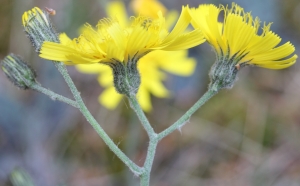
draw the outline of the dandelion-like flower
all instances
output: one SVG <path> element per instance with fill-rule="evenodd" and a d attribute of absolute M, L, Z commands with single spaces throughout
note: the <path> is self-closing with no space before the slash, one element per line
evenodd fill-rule
<path fill-rule="evenodd" d="M 177 51 L 162 51 L 158 50 L 150 53 L 145 56 L 141 58 L 138 64 L 138 68 L 142 76 L 141 80 L 141 84 L 137 93 L 137 97 L 141 106 L 144 111 L 148 112 L 152 110 L 151 98 L 151 94 L 157 97 L 162 98 L 169 97 L 171 93 L 166 89 L 162 82 L 162 81 L 166 79 L 166 74 L 162 70 L 166 71 L 172 74 L 180 76 L 188 76 L 193 73 L 195 68 L 196 62 L 193 58 L 188 58 L 187 55 L 188 54 L 187 50 Z M 109 109 L 114 109 L 120 102 L 123 96 L 115 91 L 113 84 L 113 76 L 112 72 L 110 68 L 99 64 L 94 64 L 90 65 L 77 65 L 77 69 L 81 72 L 91 74 L 98 74 L 98 81 L 101 86 L 105 88 L 105 89 L 100 95 L 98 99 L 100 103 L 104 106 Z"/>
<path fill-rule="evenodd" d="M 161 82 L 167 77 L 162 70 L 169 72 L 169 73 L 181 76 L 189 76 L 194 72 L 196 61 L 192 58 L 187 57 L 188 53 L 187 50 L 173 51 L 167 51 L 157 50 L 148 54 L 141 58 L 138 64 L 138 69 L 142 75 L 141 82 L 137 96 L 138 99 L 141 106 L 144 111 L 151 111 L 152 107 L 151 100 L 151 94 L 157 97 L 164 98 L 170 96 L 170 93 Z M 109 68 L 100 64 L 94 64 L 90 65 L 77 65 L 76 67 L 80 72 L 94 74 L 99 74 L 98 79 L 99 84 L 106 89 L 99 95 L 99 102 L 108 109 L 114 109 L 120 102 L 123 96 L 115 91 L 113 84 L 113 74 Z M 157 1 L 150 1 L 146 3 L 141 2 L 141 0 L 132 1 L 133 5 L 132 7 L 138 14 L 146 16 L 147 15 L 157 17 L 157 13 L 160 9 L 165 10 L 167 9 Z M 118 1 L 108 3 L 107 10 L 107 14 L 111 17 L 117 17 L 121 25 L 129 25 L 127 18 L 128 17 L 124 3 Z M 172 12 L 166 14 L 166 25 L 173 25 L 177 12 L 172 11 Z M 69 40 L 63 33 L 61 37 L 62 42 Z M 145 15 L 143 10 L 150 7 L 151 11 L 147 10 Z"/>
<path fill-rule="evenodd" d="M 201 5 L 197 8 L 191 8 L 190 11 L 192 18 L 192 25 L 196 28 L 200 28 L 208 42 L 212 45 L 216 52 L 217 56 L 217 61 L 213 66 L 210 73 L 211 81 L 210 87 L 217 90 L 221 88 L 231 88 L 236 78 L 237 71 L 242 67 L 250 65 L 273 69 L 281 69 L 286 68 L 292 65 L 296 62 L 297 56 L 296 54 L 292 55 L 295 50 L 294 46 L 289 42 L 279 46 L 281 39 L 280 37 L 270 30 L 271 24 L 264 24 L 262 28 L 262 33 L 258 34 L 260 26 L 260 22 L 259 18 L 253 18 L 251 14 L 243 11 L 244 9 L 233 3 L 231 8 L 220 6 L 219 8 L 214 5 Z M 224 11 L 224 18 L 223 22 L 218 22 L 219 16 L 222 11 Z"/>
<path fill-rule="evenodd" d="M 169 51 L 186 49 L 200 44 L 205 41 L 204 37 L 201 31 L 197 29 L 186 33 L 185 31 L 191 20 L 187 7 L 183 7 L 181 14 L 173 30 L 169 33 L 165 25 L 165 19 L 160 11 L 155 18 L 149 18 L 141 15 L 137 17 L 131 17 L 127 25 L 122 19 L 117 16 L 112 16 L 113 18 L 100 20 L 96 30 L 86 24 L 80 37 L 73 40 L 68 39 L 65 35 L 61 35 L 61 43 L 45 42 L 42 48 L 40 56 L 47 59 L 64 62 L 66 64 L 105 64 L 109 66 L 113 69 L 113 79 L 114 86 L 117 92 L 129 96 L 138 92 L 140 81 L 137 66 L 139 59 L 153 51 Z M 145 110 L 151 110 L 150 96 L 150 92 L 160 97 L 166 97 L 168 92 L 159 80 L 164 78 L 164 74 L 154 67 L 160 62 L 151 62 L 153 63 L 143 64 L 148 66 L 148 70 L 154 68 L 151 79 L 144 77 L 145 72 L 142 72 L 144 89 L 141 89 L 139 96 L 143 97 L 141 104 Z M 112 108 L 119 102 L 120 96 L 113 98 L 105 91 L 100 99 L 107 107 Z M 181 72 L 175 67 L 171 68 L 169 64 L 162 65 L 160 66 L 168 68 L 172 71 L 185 75 L 191 73 L 194 63 L 192 62 Z M 98 66 L 99 71 L 88 67 L 89 70 L 82 66 L 78 67 L 84 71 L 89 72 L 93 71 L 104 73 L 99 77 L 104 77 L 105 68 L 104 66 Z M 107 76 L 104 80 L 98 79 L 102 85 L 110 87 L 107 79 L 111 79 L 112 76 Z M 180 56 L 182 60 L 186 54 L 185 52 L 175 56 Z M 178 69 L 181 65 L 175 60 L 174 65 L 178 64 Z M 112 87 L 106 91 L 113 92 Z"/>
<path fill-rule="evenodd" d="M 138 59 L 150 52 L 154 50 L 165 50 L 169 51 L 187 49 L 203 43 L 205 40 L 201 31 L 197 29 L 187 33 L 184 33 L 191 20 L 187 7 L 183 7 L 181 14 L 178 21 L 173 30 L 169 33 L 165 25 L 165 19 L 160 11 L 157 19 L 152 19 L 142 16 L 132 17 L 130 26 L 121 26 L 117 19 L 111 18 L 112 19 L 105 18 L 99 21 L 96 30 L 86 23 L 85 27 L 86 27 L 80 37 L 76 38 L 67 44 L 56 43 L 52 42 L 44 42 L 44 43 L 40 52 L 40 57 L 51 60 L 60 61 L 70 65 L 78 64 L 105 63 L 105 62 L 112 63 L 116 60 L 125 63 L 134 59 Z"/>

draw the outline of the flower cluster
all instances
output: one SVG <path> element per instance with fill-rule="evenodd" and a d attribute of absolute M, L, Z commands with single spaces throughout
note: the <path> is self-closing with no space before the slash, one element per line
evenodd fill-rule
<path fill-rule="evenodd" d="M 160 97 L 165 97 L 170 94 L 161 82 L 165 79 L 165 75 L 160 69 L 179 75 L 189 75 L 194 71 L 195 61 L 187 57 L 187 49 L 198 45 L 206 41 L 212 46 L 216 53 L 217 58 L 209 74 L 211 81 L 209 89 L 218 92 L 221 88 L 231 88 L 236 80 L 237 72 L 245 66 L 257 66 L 272 69 L 281 69 L 286 68 L 294 64 L 298 56 L 294 54 L 295 48 L 290 42 L 280 45 L 281 38 L 269 29 L 272 24 L 261 24 L 260 19 L 255 17 L 233 2 L 231 9 L 227 6 L 217 6 L 210 4 L 200 5 L 196 8 L 182 7 L 181 13 L 172 30 L 168 31 L 172 24 L 169 18 L 174 19 L 174 14 L 168 17 L 168 11 L 158 0 L 133 0 L 132 7 L 137 16 L 128 18 L 124 5 L 119 2 L 108 5 L 108 14 L 110 18 L 101 19 L 95 28 L 88 24 L 85 25 L 80 36 L 72 40 L 65 34 L 60 34 L 59 40 L 47 14 L 36 7 L 23 14 L 23 24 L 26 32 L 42 58 L 55 61 L 60 61 L 68 65 L 77 65 L 78 70 L 85 73 L 99 73 L 99 83 L 106 88 L 99 98 L 101 103 L 110 108 L 114 108 L 120 100 L 121 96 L 116 94 L 115 90 L 119 93 L 130 97 L 138 94 L 142 107 L 147 111 L 151 110 L 150 94 Z M 194 30 L 188 29 L 189 24 L 193 26 Z M 108 70 L 105 66 L 111 67 L 112 71 Z M 224 21 L 219 21 L 222 16 Z"/>

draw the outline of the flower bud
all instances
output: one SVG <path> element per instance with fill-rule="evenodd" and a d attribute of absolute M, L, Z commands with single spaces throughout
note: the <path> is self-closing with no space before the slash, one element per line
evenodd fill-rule
<path fill-rule="evenodd" d="M 139 70 L 138 72 L 137 65 L 138 59 L 134 58 L 130 59 L 126 63 L 115 60 L 109 62 L 103 63 L 111 67 L 113 72 L 113 78 L 114 86 L 117 92 L 121 94 L 123 94 L 127 96 L 136 95 L 136 92 L 137 94 L 141 82 L 140 77 Z"/>
<path fill-rule="evenodd" d="M 18 56 L 14 54 L 11 54 L 7 56 L 1 61 L 1 65 L 2 69 L 8 78 L 12 83 L 20 88 L 24 89 L 28 89 L 31 85 L 36 83 L 36 74 L 32 68 L 24 61 Z"/>
<path fill-rule="evenodd" d="M 44 41 L 59 42 L 58 35 L 53 26 L 50 19 L 49 18 L 49 12 L 40 10 L 39 8 L 35 7 L 33 9 L 28 11 L 23 14 L 22 19 L 24 30 L 28 37 L 32 43 L 34 48 L 35 48 L 36 52 L 39 52 Z"/>

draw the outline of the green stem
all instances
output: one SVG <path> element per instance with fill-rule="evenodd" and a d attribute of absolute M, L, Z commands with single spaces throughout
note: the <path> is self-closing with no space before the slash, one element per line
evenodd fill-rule
<path fill-rule="evenodd" d="M 178 120 L 176 122 L 166 129 L 158 134 L 158 140 L 160 140 L 162 139 L 177 129 L 180 129 L 190 118 L 192 114 L 196 111 L 205 103 L 212 97 L 216 94 L 217 94 L 218 91 L 213 90 L 209 89 L 192 107 Z"/>
<path fill-rule="evenodd" d="M 128 97 L 130 104 L 130 105 L 132 108 L 136 113 L 138 117 L 141 122 L 142 125 L 146 131 L 150 139 L 157 135 L 153 129 L 144 113 L 139 104 L 137 100 L 135 95 Z"/>
<path fill-rule="evenodd" d="M 138 166 L 125 155 L 111 139 L 102 128 L 94 118 L 86 107 L 74 83 L 69 75 L 65 65 L 60 62 L 54 62 L 55 65 L 59 71 L 62 75 L 69 87 L 77 103 L 78 103 L 79 109 L 98 134 L 104 141 L 109 148 L 116 154 L 124 164 L 128 166 L 131 171 L 136 175 L 138 176 L 142 174 L 143 170 L 144 169 Z"/>
<path fill-rule="evenodd" d="M 150 176 L 153 163 L 155 155 L 156 149 L 158 142 L 158 140 L 157 135 L 153 129 L 144 113 L 139 104 L 137 100 L 135 95 L 128 97 L 130 104 L 132 108 L 136 113 L 142 125 L 146 131 L 148 135 L 150 140 L 149 145 L 147 151 L 147 155 L 144 164 L 143 169 L 144 167 L 144 171 L 140 176 L 140 185 L 143 186 L 149 186 L 150 180 Z"/>
<path fill-rule="evenodd" d="M 183 115 L 183 116 L 171 126 L 160 133 L 156 134 L 153 129 L 137 101 L 135 96 L 128 97 L 131 106 L 136 113 L 147 133 L 150 139 L 149 146 L 148 146 L 146 159 L 143 168 L 144 168 L 144 172 L 140 175 L 140 186 L 149 186 L 150 182 L 150 176 L 156 150 L 157 145 L 159 141 L 175 130 L 183 126 L 188 120 L 195 111 L 196 111 L 205 103 L 219 91 L 209 90 Z"/>
<path fill-rule="evenodd" d="M 40 84 L 36 83 L 31 85 L 30 84 L 30 88 L 44 94 L 48 96 L 53 100 L 57 100 L 68 104 L 76 108 L 80 108 L 79 107 L 76 101 L 70 99 L 55 93 L 52 91 L 41 86 Z"/>
<path fill-rule="evenodd" d="M 150 139 L 149 145 L 148 147 L 146 159 L 143 168 L 144 166 L 144 173 L 139 177 L 141 178 L 140 182 L 140 186 L 149 186 L 150 182 L 150 179 L 151 171 L 154 159 L 157 145 L 159 141 L 157 137 L 157 135 L 154 139 Z"/>

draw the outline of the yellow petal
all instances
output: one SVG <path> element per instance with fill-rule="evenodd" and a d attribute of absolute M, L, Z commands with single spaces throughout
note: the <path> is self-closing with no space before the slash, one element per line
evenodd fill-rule
<path fill-rule="evenodd" d="M 108 16 L 113 18 L 117 18 L 117 19 L 121 26 L 127 26 L 128 24 L 127 18 L 128 18 L 125 5 L 124 4 L 122 1 L 111 1 L 113 2 L 109 2 L 106 9 L 107 13 Z"/>
<path fill-rule="evenodd" d="M 146 80 L 142 80 L 142 85 L 141 83 L 140 90 L 141 90 L 145 91 L 146 89 L 149 93 L 150 92 L 157 97 L 167 97 L 169 96 L 169 92 L 161 82 L 161 81 L 153 79 L 148 79 Z"/>
<path fill-rule="evenodd" d="M 99 84 L 103 86 L 104 87 L 108 87 L 113 86 L 113 77 L 112 70 L 107 66 L 105 69 L 105 71 L 101 71 L 103 72 L 98 76 L 98 80 Z"/>
<path fill-rule="evenodd" d="M 140 26 L 136 26 L 135 28 L 130 35 L 129 39 L 128 40 L 128 48 L 127 50 L 130 57 L 133 57 L 136 53 L 144 48 L 150 40 L 151 36 L 151 32 L 148 32 L 147 30 Z"/>
<path fill-rule="evenodd" d="M 131 2 L 131 6 L 133 10 L 136 15 L 140 15 L 149 17 L 153 18 L 157 18 L 157 12 L 161 11 L 164 15 L 166 13 L 166 9 L 163 4 L 156 0 L 134 0 Z"/>
<path fill-rule="evenodd" d="M 165 62 L 162 61 L 160 64 L 160 67 L 164 70 L 170 73 L 181 76 L 189 76 L 194 72 L 196 65 L 196 60 L 192 58 L 188 58 L 187 55 L 187 51 L 185 50 L 181 50 L 183 51 L 169 51 L 167 52 L 163 51 L 164 54 L 163 55 L 167 56 Z"/>
<path fill-rule="evenodd" d="M 174 38 L 178 37 L 178 35 L 182 34 L 185 30 L 189 24 L 191 19 L 191 17 L 188 11 L 188 7 L 184 7 L 183 5 L 182 10 L 182 11 L 180 15 L 179 19 L 176 24 L 172 31 L 171 32 L 165 39 L 163 42 L 163 43 L 167 43 L 174 39 Z"/>
<path fill-rule="evenodd" d="M 92 74 L 101 73 L 103 72 L 103 68 L 105 68 L 105 65 L 101 64 L 78 64 L 80 65 L 76 65 L 77 70 L 83 73 Z"/>
<path fill-rule="evenodd" d="M 294 46 L 290 43 L 288 42 L 278 47 L 266 52 L 258 54 L 259 55 L 253 55 L 253 58 L 255 58 L 255 61 L 273 60 L 276 60 L 281 59 L 288 56 L 294 52 L 295 50 Z"/>
<path fill-rule="evenodd" d="M 105 107 L 111 110 L 116 108 L 119 103 L 121 100 L 123 96 L 115 91 L 114 87 L 109 87 L 111 88 L 108 88 L 102 92 L 98 99 L 101 104 Z"/>
<path fill-rule="evenodd" d="M 204 37 L 201 31 L 199 30 L 195 30 L 193 31 L 182 35 L 177 37 L 176 39 L 167 46 L 165 47 L 160 48 L 168 51 L 181 50 L 191 48 L 201 44 L 206 41 L 205 40 Z"/>
<path fill-rule="evenodd" d="M 299 57 L 296 54 L 291 57 L 287 59 L 279 60 L 275 60 L 263 61 L 252 63 L 259 66 L 279 66 L 289 64 L 294 64 L 296 60 Z"/>
<path fill-rule="evenodd" d="M 60 43 L 63 45 L 67 45 L 73 41 L 64 33 L 61 33 L 59 36 Z"/>
<path fill-rule="evenodd" d="M 287 68 L 293 65 L 293 63 L 294 65 L 296 61 L 293 61 L 293 62 L 285 64 L 277 65 L 271 64 L 273 65 L 258 65 L 261 67 L 271 69 L 277 70 Z"/>
<path fill-rule="evenodd" d="M 240 51 L 243 51 L 250 43 L 252 39 L 255 35 L 255 29 L 253 26 L 243 22 L 243 18 L 239 15 L 231 14 L 229 14 L 226 19 L 226 22 L 224 30 L 224 37 L 227 38 L 228 44 L 230 47 L 230 54 L 232 55 Z"/>
<path fill-rule="evenodd" d="M 179 17 L 179 13 L 176 11 L 169 11 L 167 15 L 166 13 L 166 17 L 165 21 L 166 19 L 165 25 L 166 23 L 166 28 L 171 29 L 174 25 L 174 24 L 178 18 Z"/>
<path fill-rule="evenodd" d="M 281 39 L 280 37 L 272 32 L 267 32 L 265 36 L 256 36 L 252 38 L 252 42 L 247 47 L 250 52 L 250 55 L 254 56 L 260 53 L 263 53 L 270 50 L 275 47 L 280 43 Z"/>
<path fill-rule="evenodd" d="M 150 112 L 152 109 L 150 94 L 146 89 L 142 89 L 140 88 L 137 95 L 137 98 L 142 109 L 146 112 Z"/>
<path fill-rule="evenodd" d="M 77 51 L 69 47 L 62 45 L 58 43 L 48 42 L 44 42 L 41 49 L 40 54 L 39 56 L 46 59 L 51 60 L 57 61 L 61 61 L 65 62 L 70 60 L 65 56 L 72 54 L 74 52 L 76 52 Z"/>
<path fill-rule="evenodd" d="M 111 24 L 107 29 L 107 31 L 110 35 L 117 47 L 120 48 L 121 51 L 118 52 L 120 52 L 124 51 L 126 47 L 127 43 L 126 37 L 124 31 L 119 23 L 114 22 L 114 23 Z"/>
<path fill-rule="evenodd" d="M 191 22 L 194 27 L 195 28 L 199 28 L 203 33 L 205 37 L 210 44 L 214 46 L 218 53 L 220 51 L 219 47 L 222 47 L 223 51 L 226 46 L 221 36 L 220 27 L 218 20 L 220 9 L 215 6 L 215 5 L 210 4 L 208 5 L 199 5 L 198 9 L 193 8 L 189 9 L 189 12 L 192 18 Z"/>
<path fill-rule="evenodd" d="M 69 65 L 80 64 L 86 64 L 99 63 L 101 59 L 89 58 L 93 56 L 87 56 L 85 57 L 84 55 L 76 53 L 72 53 L 72 54 L 65 56 L 71 61 L 65 61 L 65 64 Z"/>

